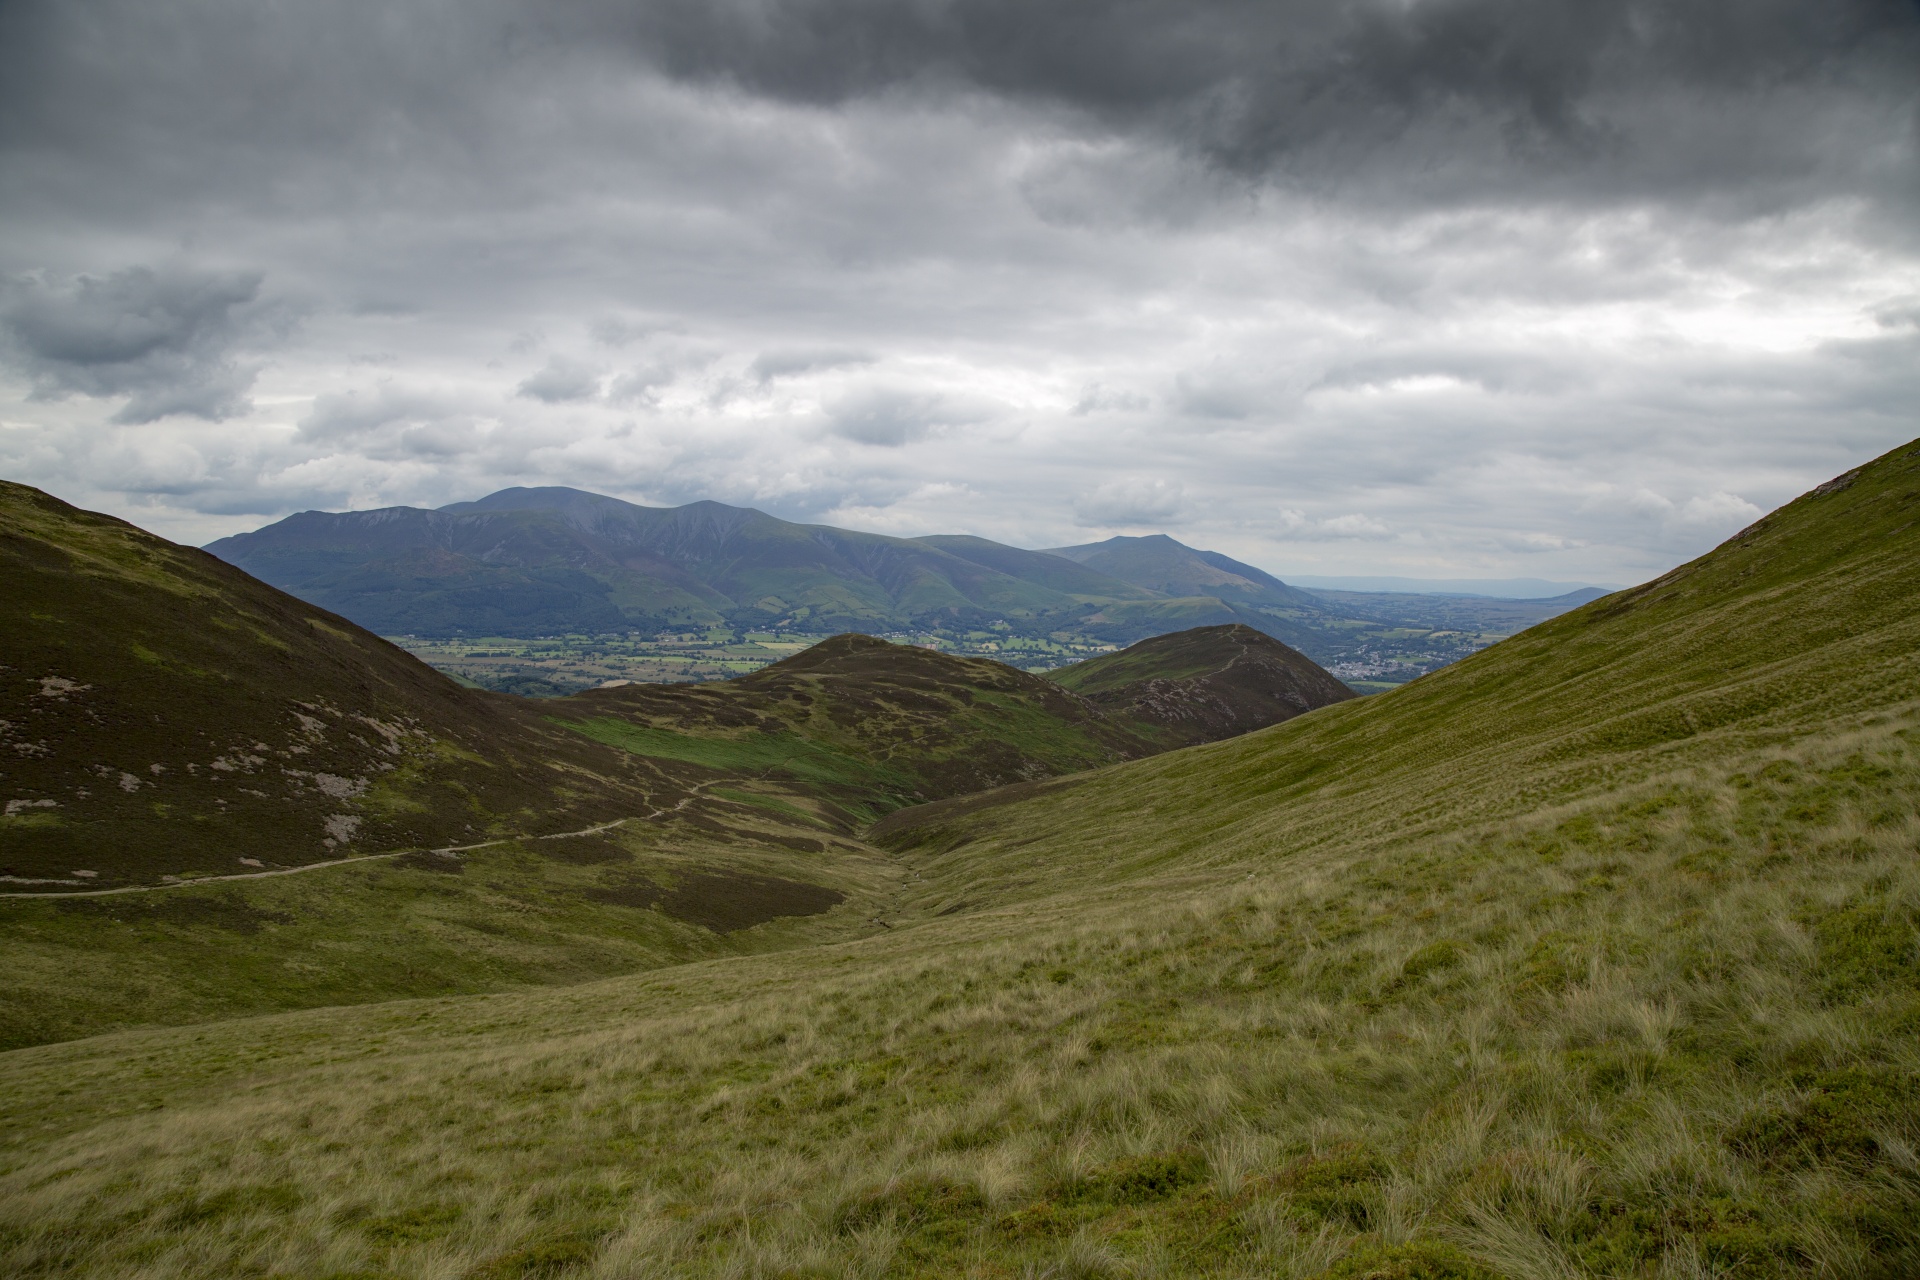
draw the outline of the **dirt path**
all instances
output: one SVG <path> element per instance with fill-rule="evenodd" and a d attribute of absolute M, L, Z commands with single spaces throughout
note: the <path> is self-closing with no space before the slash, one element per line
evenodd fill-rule
<path fill-rule="evenodd" d="M 654 810 L 644 815 L 619 819 L 577 831 L 526 837 L 508 837 L 461 846 L 449 846 L 428 850 L 402 850 L 344 858 L 294 867 L 226 875 L 197 877 L 158 884 L 63 892 L 53 891 L 0 892 L 0 898 L 71 898 L 108 896 L 182 888 L 217 883 L 297 874 L 364 861 L 390 859 L 413 853 L 449 855 L 526 840 L 548 840 L 583 837 L 600 833 L 634 821 L 647 821 L 685 808 L 695 796 L 690 794 L 672 806 Z M 692 789 L 696 792 L 708 784 L 702 783 Z"/>

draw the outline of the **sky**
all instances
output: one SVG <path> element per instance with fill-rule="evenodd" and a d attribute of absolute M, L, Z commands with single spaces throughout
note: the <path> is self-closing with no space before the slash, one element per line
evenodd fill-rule
<path fill-rule="evenodd" d="M 1920 435 L 1920 4 L 1908 0 L 939 0 L 5 0 L 0 5 L 0 475 L 196 544 L 304 510 L 449 504 L 511 485 L 567 484 L 658 506 L 709 498 L 800 519 L 900 535 L 964 532 L 1035 548 L 1162 532 L 1278 572 L 1639 582 L 1701 552 L 1810 486 Z"/>

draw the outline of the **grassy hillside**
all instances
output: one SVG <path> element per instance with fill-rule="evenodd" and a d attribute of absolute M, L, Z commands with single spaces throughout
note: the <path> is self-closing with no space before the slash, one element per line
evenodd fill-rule
<path fill-rule="evenodd" d="M 947 914 L 854 943 L 696 964 L 562 990 L 336 1010 L 36 1048 L 0 1057 L 0 1265 L 17 1275 L 843 1276 L 1647 1277 L 1910 1276 L 1920 1271 L 1920 955 L 1920 663 L 1920 465 L 1910 446 L 1793 504 L 1698 563 L 1554 621 L 1396 692 L 1328 707 L 1238 739 L 896 815 L 880 826 L 903 860 L 911 900 Z"/>
<path fill-rule="evenodd" d="M 300 865 L 371 851 L 472 842 L 495 836 L 575 829 L 672 802 L 685 788 L 632 759 L 556 729 L 513 699 L 468 690 L 345 620 L 273 590 L 204 552 L 174 545 L 113 518 L 79 510 L 26 486 L 0 483 L 0 655 L 0 800 L 0 887 L 93 888 Z"/>
<path fill-rule="evenodd" d="M 1231 624 L 1185 631 L 1142 641 L 1126 649 L 1051 672 L 1052 680 L 1166 745 L 1186 745 L 1229 738 L 1356 695 L 1303 655 L 1249 626 Z"/>
<path fill-rule="evenodd" d="M 179 1025 L 298 1009 L 573 983 L 709 957 L 773 950 L 877 933 L 899 916 L 904 869 L 877 851 L 720 789 L 698 793 L 699 807 L 587 836 L 508 841 L 451 858 L 422 853 L 361 861 L 300 873 L 124 894 L 0 899 L 0 1050 L 131 1027 Z"/>

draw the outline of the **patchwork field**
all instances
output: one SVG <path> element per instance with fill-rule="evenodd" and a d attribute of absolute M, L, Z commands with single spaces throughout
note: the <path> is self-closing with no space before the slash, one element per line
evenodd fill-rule
<path fill-rule="evenodd" d="M 763 632 L 737 632 L 722 628 L 644 637 L 626 634 L 559 636 L 534 640 L 506 637 L 440 639 L 411 636 L 388 636 L 389 640 L 430 665 L 472 686 L 529 697 L 557 697 L 616 682 L 694 682 L 729 678 L 753 671 L 803 650 L 819 638 Z"/>

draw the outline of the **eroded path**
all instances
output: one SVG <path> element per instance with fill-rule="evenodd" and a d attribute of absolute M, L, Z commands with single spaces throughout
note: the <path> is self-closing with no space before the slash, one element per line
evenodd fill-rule
<path fill-rule="evenodd" d="M 290 867 L 215 876 L 200 876 L 149 885 L 125 886 L 93 890 L 0 892 L 0 898 L 72 898 L 109 896 L 183 888 L 225 882 L 292 875 L 364 861 L 389 859 L 419 853 L 447 856 L 521 841 L 567 839 L 595 835 L 634 821 L 648 821 L 684 809 L 695 797 L 690 793 L 674 805 L 654 810 L 643 815 L 618 819 L 580 830 L 536 836 L 512 836 L 472 844 L 424 850 L 407 849 L 362 855 Z M 694 793 L 711 784 L 702 782 L 693 788 Z"/>

